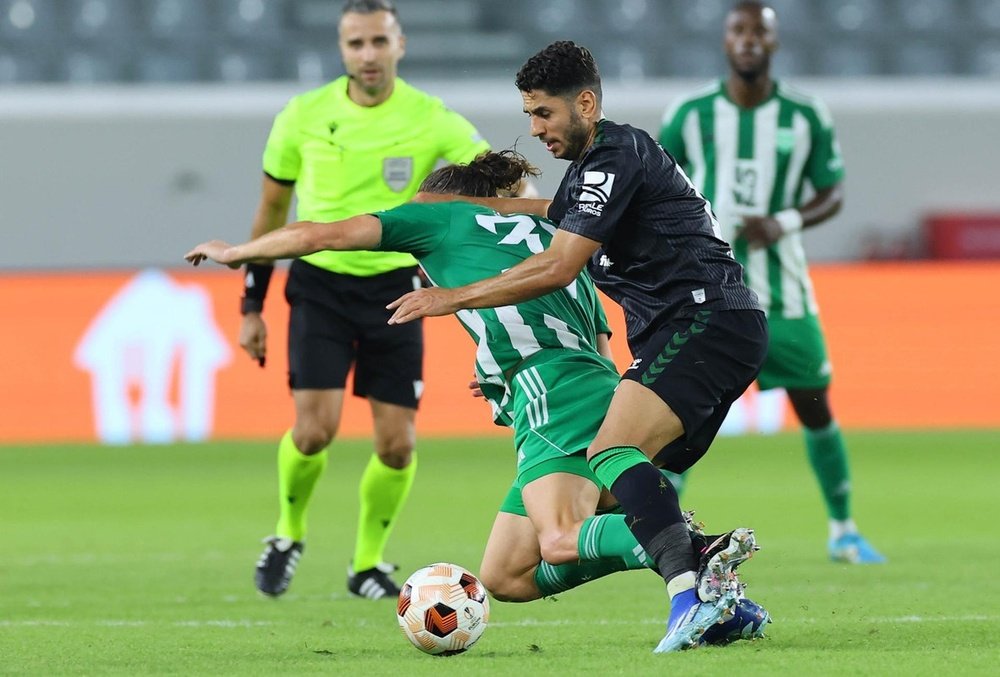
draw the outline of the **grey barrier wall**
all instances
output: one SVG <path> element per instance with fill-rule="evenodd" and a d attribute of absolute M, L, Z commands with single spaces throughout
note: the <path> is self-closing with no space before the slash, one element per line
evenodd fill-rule
<path fill-rule="evenodd" d="M 223 87 L 206 85 L 171 88 L 128 87 L 112 88 L 35 87 L 0 90 L 0 270 L 178 266 L 187 247 L 209 237 L 245 240 L 259 192 L 261 151 L 273 116 L 299 88 L 286 85 Z M 871 238 L 909 241 L 918 237 L 921 216 L 932 211 L 1000 211 L 997 164 L 1000 153 L 1000 87 L 991 80 L 880 80 L 796 80 L 796 87 L 823 97 L 833 112 L 847 164 L 846 207 L 836 219 L 807 234 L 807 247 L 813 260 L 844 260 L 862 257 Z M 565 164 L 550 158 L 537 140 L 530 138 L 519 95 L 510 82 L 494 81 L 473 86 L 438 82 L 415 82 L 470 118 L 497 149 L 515 145 L 545 171 L 539 182 L 543 195 L 554 192 Z M 608 118 L 642 127 L 656 135 L 664 108 L 677 96 L 704 82 L 669 80 L 606 88 L 604 106 Z"/>

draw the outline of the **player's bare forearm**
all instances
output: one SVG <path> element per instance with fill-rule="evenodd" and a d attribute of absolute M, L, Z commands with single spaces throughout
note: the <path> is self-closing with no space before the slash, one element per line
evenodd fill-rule
<path fill-rule="evenodd" d="M 799 207 L 799 211 L 802 215 L 802 224 L 804 228 L 818 225 L 831 218 L 839 212 L 843 204 L 844 193 L 842 181 L 832 186 L 820 190 L 806 203 Z"/>
<path fill-rule="evenodd" d="M 451 314 L 461 309 L 488 308 L 510 305 L 538 297 L 570 284 L 583 268 L 591 254 L 601 245 L 597 242 L 565 231 L 557 231 L 549 249 L 529 257 L 500 275 L 461 287 L 451 289 L 441 288 L 420 289 L 409 293 L 386 306 L 394 312 L 389 321 L 390 324 L 400 324 L 423 317 Z"/>
<path fill-rule="evenodd" d="M 563 278 L 555 273 L 553 257 L 547 255 L 547 251 L 529 258 L 501 275 L 458 288 L 447 289 L 438 287 L 421 289 L 411 292 L 388 304 L 387 308 L 394 311 L 388 322 L 390 324 L 400 324 L 424 317 L 447 315 L 466 308 L 486 308 L 510 305 L 546 294 L 560 287 Z"/>
<path fill-rule="evenodd" d="M 223 247 L 226 243 L 215 241 L 201 245 L 184 257 L 196 265 L 206 258 L 234 267 L 250 262 L 259 263 L 271 262 L 275 260 L 293 258 L 325 250 L 347 250 L 370 249 L 377 247 L 381 238 L 381 223 L 378 218 L 370 215 L 362 215 L 339 221 L 326 223 L 304 221 L 292 223 L 242 244 Z"/>
<path fill-rule="evenodd" d="M 262 178 L 261 195 L 253 220 L 251 228 L 250 238 L 254 239 L 262 236 L 281 227 L 286 223 L 294 191 L 293 187 L 280 183 L 266 175 Z"/>

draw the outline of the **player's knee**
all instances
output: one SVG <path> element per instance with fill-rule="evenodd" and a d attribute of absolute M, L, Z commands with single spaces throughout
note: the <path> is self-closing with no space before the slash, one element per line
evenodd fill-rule
<path fill-rule="evenodd" d="M 324 426 L 316 424 L 308 424 L 300 425 L 298 422 L 292 432 L 293 441 L 297 449 L 304 454 L 307 455 L 318 453 L 327 447 L 334 437 L 335 429 L 329 430 Z"/>
<path fill-rule="evenodd" d="M 479 578 L 493 598 L 502 602 L 522 602 L 531 601 L 539 597 L 537 589 L 533 584 L 498 568 L 483 567 L 479 573 Z"/>
<path fill-rule="evenodd" d="M 382 463 L 392 468 L 401 469 L 410 464 L 415 444 L 415 440 L 411 435 L 401 434 L 382 438 L 377 441 L 376 452 Z"/>
<path fill-rule="evenodd" d="M 574 562 L 579 558 L 576 537 L 569 531 L 558 529 L 551 529 L 539 534 L 539 546 L 542 559 L 549 564 L 556 565 Z"/>

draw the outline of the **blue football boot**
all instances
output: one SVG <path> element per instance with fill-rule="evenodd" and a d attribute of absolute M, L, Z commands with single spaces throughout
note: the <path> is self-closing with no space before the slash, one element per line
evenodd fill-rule
<path fill-rule="evenodd" d="M 654 650 L 654 653 L 667 653 L 697 647 L 703 635 L 712 627 L 720 623 L 728 613 L 734 613 L 738 592 L 736 584 L 722 590 L 718 599 L 712 602 L 702 602 L 694 588 L 682 592 L 674 596 L 671 601 L 671 611 L 666 634 Z"/>
<path fill-rule="evenodd" d="M 864 537 L 857 533 L 849 533 L 829 541 L 828 547 L 831 560 L 853 564 L 878 564 L 886 562 L 886 558 L 876 550 Z"/>
<path fill-rule="evenodd" d="M 700 644 L 723 645 L 740 639 L 751 640 L 763 637 L 766 624 L 773 622 L 767 610 L 748 599 L 744 598 L 739 601 L 734 610 L 732 617 L 710 627 L 702 636 L 700 640 Z"/>

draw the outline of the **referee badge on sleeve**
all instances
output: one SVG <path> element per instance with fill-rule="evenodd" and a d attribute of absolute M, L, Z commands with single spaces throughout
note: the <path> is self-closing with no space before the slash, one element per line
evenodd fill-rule
<path fill-rule="evenodd" d="M 383 160 L 383 170 L 382 174 L 385 182 L 394 192 L 402 192 L 409 184 L 413 176 L 413 168 L 414 164 L 413 157 L 388 157 Z"/>

